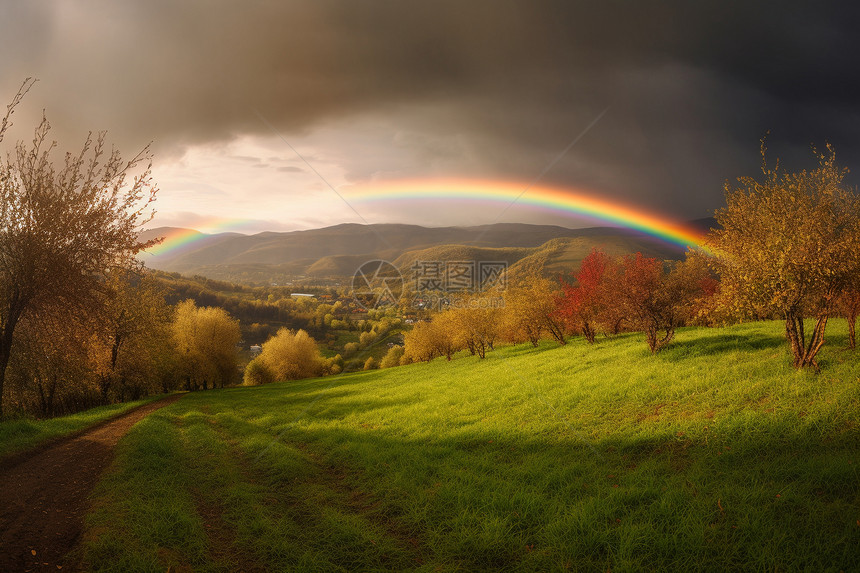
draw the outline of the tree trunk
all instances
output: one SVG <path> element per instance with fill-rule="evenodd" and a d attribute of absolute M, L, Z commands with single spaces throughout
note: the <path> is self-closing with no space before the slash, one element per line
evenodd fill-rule
<path fill-rule="evenodd" d="M 528 339 L 533 347 L 538 347 L 540 338 L 540 329 L 534 329 L 526 326 L 525 330 Z"/>
<path fill-rule="evenodd" d="M 788 311 L 785 315 L 785 323 L 786 333 L 793 356 L 793 366 L 797 368 L 812 367 L 818 370 L 819 368 L 816 357 L 825 341 L 824 336 L 829 313 L 825 312 L 818 315 L 812 334 L 808 342 L 805 336 L 803 317 Z"/>
<path fill-rule="evenodd" d="M 43 417 L 48 417 L 47 400 L 45 394 L 44 387 L 40 374 L 36 374 L 35 377 L 36 386 L 38 391 L 39 399 L 39 405 L 41 413 Z"/>
<path fill-rule="evenodd" d="M 0 420 L 4 417 L 3 403 L 3 395 L 5 379 L 8 364 L 11 356 L 11 352 L 13 341 L 14 330 L 25 306 L 25 302 L 17 295 L 17 288 L 16 293 L 9 305 L 5 323 L 2 326 L 2 332 L 0 332 Z"/>
<path fill-rule="evenodd" d="M 566 342 L 564 333 L 564 329 L 555 321 L 550 317 L 546 317 L 546 327 L 553 339 L 561 345 L 566 345 Z"/>
<path fill-rule="evenodd" d="M 584 336 L 589 344 L 594 344 L 596 336 L 595 328 L 591 325 L 589 321 L 584 320 L 582 326 L 582 331 Z"/>
<path fill-rule="evenodd" d="M 107 405 L 108 403 L 108 395 L 111 385 L 111 379 L 110 375 L 102 374 L 99 381 L 99 387 L 102 399 L 102 404 Z"/>
<path fill-rule="evenodd" d="M 656 354 L 657 350 L 657 336 L 656 329 L 650 326 L 646 328 L 646 341 L 652 354 Z"/>
<path fill-rule="evenodd" d="M 111 373 L 115 370 L 118 357 L 118 353 L 123 340 L 123 337 L 119 334 L 115 334 L 114 339 L 111 350 L 111 363 L 110 361 Z"/>
<path fill-rule="evenodd" d="M 5 344 L 5 335 L 0 338 L 0 419 L 3 419 L 3 393 L 6 371 L 10 356 L 10 347 Z"/>
<path fill-rule="evenodd" d="M 668 344 L 673 340 L 675 331 L 674 327 L 668 328 L 668 326 L 665 330 L 666 333 L 663 339 L 659 341 L 658 345 L 659 349 Z"/>
<path fill-rule="evenodd" d="M 54 417 L 55 413 L 55 405 L 54 400 L 58 383 L 58 377 L 55 372 L 51 377 L 50 385 L 48 390 L 47 401 L 47 413 L 49 417 Z"/>
<path fill-rule="evenodd" d="M 801 336 L 798 332 L 796 324 L 796 319 L 792 313 L 785 313 L 785 330 L 787 338 L 793 358 L 793 366 L 798 369 L 802 353 L 803 344 L 801 341 Z M 800 324 L 802 330 L 802 319 Z"/>
<path fill-rule="evenodd" d="M 665 335 L 662 339 L 658 339 L 658 328 L 655 326 L 649 326 L 646 330 L 646 340 L 652 354 L 655 354 L 672 341 L 674 337 L 674 328 L 669 327 L 665 328 Z"/>

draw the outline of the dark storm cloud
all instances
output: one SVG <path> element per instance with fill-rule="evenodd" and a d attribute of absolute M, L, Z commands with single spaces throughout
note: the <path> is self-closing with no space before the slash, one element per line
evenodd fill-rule
<path fill-rule="evenodd" d="M 241 133 L 268 133 L 253 111 L 257 109 L 283 133 L 298 137 L 320 125 L 364 114 L 408 118 L 410 130 L 428 132 L 425 154 L 444 157 L 432 134 L 463 133 L 469 141 L 470 157 L 489 173 L 531 179 L 607 105 L 611 111 L 548 177 L 556 181 L 590 186 L 621 198 L 646 198 L 688 216 L 702 216 L 719 203 L 721 180 L 752 171 L 757 165 L 757 140 L 769 128 L 777 151 L 794 159 L 813 142 L 834 141 L 845 165 L 857 165 L 860 128 L 860 77 L 856 71 L 860 42 L 855 30 L 859 10 L 848 4 L 717 2 L 326 2 L 245 2 L 200 0 L 196 2 L 148 2 L 6 3 L 0 25 L 0 89 L 9 95 L 26 74 L 42 79 L 26 103 L 47 110 L 59 134 L 78 137 L 88 129 L 108 128 L 121 146 L 136 148 L 153 139 L 162 155 L 180 152 L 184 145 L 227 140 Z"/>

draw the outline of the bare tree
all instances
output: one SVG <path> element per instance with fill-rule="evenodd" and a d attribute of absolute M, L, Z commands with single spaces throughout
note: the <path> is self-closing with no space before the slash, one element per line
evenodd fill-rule
<path fill-rule="evenodd" d="M 94 294 L 99 288 L 99 278 L 112 268 L 136 266 L 134 256 L 149 245 L 138 242 L 139 228 L 148 221 L 149 207 L 155 199 L 156 189 L 151 180 L 151 156 L 148 147 L 127 162 L 116 149 L 106 149 L 104 132 L 88 135 L 78 154 L 66 153 L 61 162 L 54 163 L 56 143 L 48 139 L 50 125 L 44 115 L 30 143 L 18 142 L 5 157 L 0 157 L 0 413 L 2 417 L 3 385 L 17 326 L 23 316 L 61 309 L 66 312 L 98 304 Z M 12 113 L 34 82 L 28 78 L 7 108 L 7 114 L 0 123 L 0 142 L 9 126 Z"/>

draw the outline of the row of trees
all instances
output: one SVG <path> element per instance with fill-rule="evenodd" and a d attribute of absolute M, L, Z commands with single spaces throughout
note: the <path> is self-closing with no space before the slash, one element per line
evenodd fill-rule
<path fill-rule="evenodd" d="M 164 289 L 138 262 L 135 255 L 155 243 L 138 241 L 140 229 L 150 220 L 157 190 L 151 179 L 151 156 L 147 147 L 129 160 L 107 145 L 105 132 L 87 136 L 79 150 L 60 155 L 50 137 L 50 125 L 44 115 L 29 142 L 18 141 L 8 154 L 0 154 L 0 418 L 11 400 L 16 410 L 35 411 L 48 416 L 110 401 L 132 399 L 154 391 L 167 391 L 181 385 L 190 390 L 234 383 L 238 377 L 237 362 L 238 324 L 221 309 L 198 308 L 190 301 L 171 309 L 166 303 Z M 25 80 L 0 121 L 0 143 L 11 127 L 13 114 L 35 81 Z"/>
<path fill-rule="evenodd" d="M 401 362 L 447 356 L 465 348 L 481 357 L 498 340 L 536 343 L 545 336 L 564 344 L 568 334 L 579 334 L 593 344 L 599 331 L 612 335 L 625 330 L 642 331 L 651 353 L 655 353 L 672 341 L 677 328 L 686 324 L 711 324 L 753 319 L 778 318 L 784 321 L 786 336 L 795 367 L 818 367 L 816 357 L 824 343 L 827 320 L 837 314 L 848 319 L 849 347 L 856 347 L 855 325 L 860 309 L 860 197 L 843 183 L 847 170 L 838 167 L 832 147 L 817 155 L 817 168 L 791 173 L 767 166 L 764 141 L 762 145 L 762 177 L 741 177 L 736 185 L 726 184 L 726 207 L 715 214 L 719 226 L 707 236 L 702 250 L 690 251 L 684 262 L 665 262 L 638 254 L 614 259 L 597 250 L 586 257 L 578 271 L 558 284 L 531 272 L 511 278 L 512 286 L 505 295 L 505 311 L 479 312 L 463 309 L 444 311 L 429 322 L 419 324 L 406 338 L 406 350 Z M 813 319 L 812 332 L 807 331 L 803 321 Z"/>
<path fill-rule="evenodd" d="M 534 271 L 510 277 L 511 287 L 503 294 L 504 305 L 492 304 L 503 295 L 489 292 L 479 299 L 452 300 L 451 308 L 419 323 L 405 336 L 405 348 L 394 347 L 379 365 L 385 367 L 443 356 L 449 358 L 462 349 L 482 358 L 499 342 L 529 342 L 536 346 L 544 336 L 564 345 L 571 334 L 580 334 L 591 344 L 600 332 L 610 335 L 625 331 L 641 331 L 652 354 L 671 343 L 678 327 L 688 324 L 721 324 L 742 319 L 782 318 L 795 367 L 817 366 L 816 356 L 822 346 L 828 318 L 838 313 L 848 318 L 850 347 L 856 344 L 855 325 L 860 309 L 860 204 L 856 193 L 843 184 L 846 170 L 838 168 L 832 148 L 817 154 L 817 168 L 789 174 L 767 166 L 765 148 L 762 144 L 762 177 L 741 177 L 736 185 L 726 185 L 726 207 L 716 213 L 719 228 L 709 234 L 702 250 L 691 251 L 683 262 L 664 262 L 637 254 L 614 259 L 595 249 L 574 274 L 556 283 Z M 347 356 L 379 339 L 376 327 L 361 333 L 360 340 L 344 350 Z M 806 332 L 803 319 L 814 318 L 813 331 Z M 335 321 L 334 314 L 325 314 L 325 326 Z M 374 359 L 367 359 L 365 368 L 377 367 Z"/>
<path fill-rule="evenodd" d="M 10 398 L 18 408 L 36 408 L 45 414 L 80 407 L 62 402 L 70 397 L 89 402 L 133 398 L 158 386 L 164 391 L 181 386 L 189 390 L 225 386 L 238 380 L 237 345 L 242 335 L 237 322 L 226 311 L 172 299 L 145 273 L 135 256 L 151 244 L 138 242 L 139 230 L 150 219 L 157 190 L 151 179 L 151 159 L 147 148 L 129 160 L 107 147 L 104 133 L 88 136 L 79 150 L 58 158 L 47 119 L 42 118 L 30 142 L 20 142 L 0 158 L 0 418 Z M 481 305 L 457 304 L 408 332 L 403 349 L 393 349 L 381 363 L 385 366 L 452 355 L 463 348 L 482 358 L 500 341 L 537 343 L 544 336 L 563 344 L 575 332 L 593 344 L 598 332 L 642 331 L 652 354 L 671 342 L 679 325 L 780 317 L 796 367 L 818 367 L 816 357 L 823 344 L 828 319 L 838 312 L 848 317 L 850 345 L 855 346 L 855 324 L 860 308 L 860 198 L 844 184 L 846 170 L 839 168 L 832 148 L 817 153 L 817 168 L 791 173 L 768 167 L 762 143 L 762 176 L 742 178 L 726 187 L 726 207 L 715 213 L 719 227 L 708 235 L 703 252 L 690 253 L 686 261 L 670 264 L 638 254 L 614 260 L 595 250 L 575 274 L 559 283 L 529 271 L 510 277 L 503 308 L 493 302 L 500 294 L 486 293 Z M 342 303 L 320 304 L 268 294 L 265 301 L 255 300 L 238 301 L 236 310 L 254 317 L 296 320 L 322 333 L 350 328 L 360 330 L 354 351 L 373 344 L 399 325 L 394 316 L 354 323 Z M 339 356 L 325 361 L 307 330 L 281 330 L 264 344 L 262 355 L 250 364 L 245 381 L 256 383 L 336 372 L 344 365 Z M 15 110 L 34 82 L 27 80 L 0 119 L 0 143 L 4 140 Z M 810 318 L 815 322 L 810 332 L 803 323 Z M 370 358 L 364 368 L 378 366 Z"/>
<path fill-rule="evenodd" d="M 238 344 L 239 340 L 239 324 L 221 308 L 199 307 L 187 300 L 173 308 L 166 305 L 157 284 L 147 275 L 124 275 L 120 278 L 116 272 L 105 279 L 102 292 L 106 299 L 97 315 L 75 314 L 58 321 L 53 317 L 29 317 L 19 323 L 8 372 L 5 399 L 13 412 L 51 416 L 73 412 L 96 405 L 133 400 L 152 393 L 165 393 L 176 389 L 197 390 L 233 385 L 240 380 Z"/>
<path fill-rule="evenodd" d="M 594 343 L 599 331 L 610 334 L 633 330 L 643 331 L 651 352 L 656 352 L 671 341 L 677 328 L 704 316 L 716 283 L 702 258 L 694 255 L 684 262 L 668 263 L 638 254 L 614 259 L 595 249 L 585 258 L 579 271 L 567 280 L 555 281 L 533 273 L 512 277 L 511 285 L 506 292 L 469 300 L 470 304 L 453 304 L 453 308 L 439 313 L 430 320 L 418 323 L 405 337 L 405 351 L 402 362 L 430 360 L 438 356 L 450 358 L 458 351 L 465 350 L 482 358 L 500 341 L 510 343 L 530 342 L 535 347 L 543 337 L 564 345 L 572 334 L 580 334 L 590 343 Z M 503 301 L 503 304 L 483 304 L 482 301 Z"/>
<path fill-rule="evenodd" d="M 557 299 L 558 313 L 570 332 L 582 334 L 589 343 L 594 343 L 598 330 L 615 334 L 623 329 L 643 331 L 650 350 L 654 354 L 673 340 L 676 328 L 690 323 L 707 321 L 710 302 L 718 284 L 710 272 L 706 259 L 692 252 L 684 262 L 669 263 L 643 256 L 639 253 L 615 260 L 595 249 L 584 261 L 571 282 L 562 281 L 563 294 Z"/>

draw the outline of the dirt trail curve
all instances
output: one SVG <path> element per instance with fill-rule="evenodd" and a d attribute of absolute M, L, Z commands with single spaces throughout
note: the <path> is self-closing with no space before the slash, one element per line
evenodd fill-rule
<path fill-rule="evenodd" d="M 30 456 L 20 456 L 0 469 L 0 572 L 69 570 L 74 564 L 64 562 L 65 555 L 75 547 L 82 530 L 83 518 L 88 508 L 88 496 L 101 474 L 113 459 L 114 447 L 122 436 L 136 423 L 154 411 L 170 404 L 181 398 L 180 393 L 143 405 L 71 438 L 44 449 L 39 449 Z"/>

